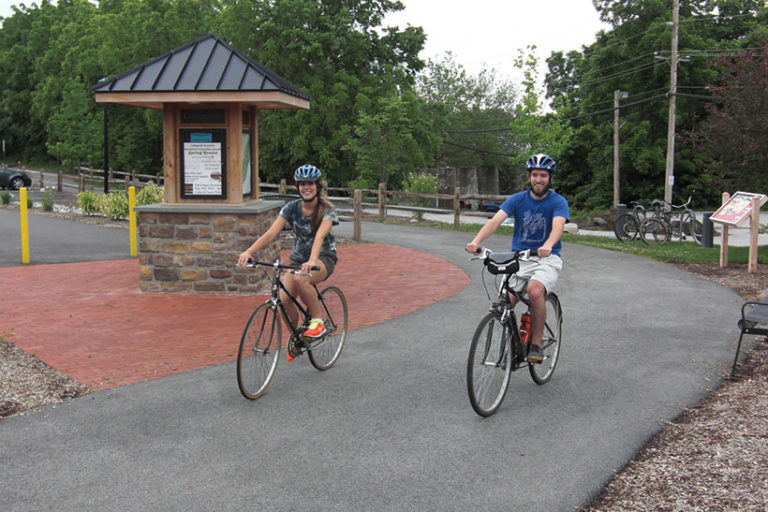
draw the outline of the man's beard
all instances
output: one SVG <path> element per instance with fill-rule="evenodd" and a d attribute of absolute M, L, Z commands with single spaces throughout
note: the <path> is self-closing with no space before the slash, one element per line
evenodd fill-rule
<path fill-rule="evenodd" d="M 544 198 L 547 194 L 550 187 L 548 182 L 548 184 L 544 187 L 544 191 L 540 194 L 536 193 L 532 185 L 529 184 L 529 189 L 532 194 L 537 198 L 540 199 Z"/>

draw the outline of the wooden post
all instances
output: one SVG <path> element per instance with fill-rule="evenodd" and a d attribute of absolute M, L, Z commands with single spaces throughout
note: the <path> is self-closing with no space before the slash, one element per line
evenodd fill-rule
<path fill-rule="evenodd" d="M 354 189 L 353 224 L 353 240 L 359 242 L 361 241 L 361 231 L 362 209 L 362 190 L 358 189 Z"/>
<path fill-rule="evenodd" d="M 40 170 L 39 173 L 39 188 L 42 190 L 44 187 L 44 174 L 42 170 Z"/>
<path fill-rule="evenodd" d="M 728 225 L 724 223 L 722 225 L 722 237 L 720 251 L 720 267 L 725 269 L 728 265 Z M 722 204 L 724 204 L 730 199 L 730 195 L 727 191 L 722 194 Z"/>
<path fill-rule="evenodd" d="M 454 191 L 453 207 L 454 213 L 454 229 L 460 229 L 460 188 L 455 186 Z"/>
<path fill-rule="evenodd" d="M 287 193 L 287 186 L 286 181 L 285 179 L 281 179 L 278 188 L 278 194 L 281 195 L 286 195 Z"/>
<path fill-rule="evenodd" d="M 750 242 L 748 264 L 748 273 L 757 273 L 758 247 L 758 241 L 760 206 L 760 201 L 756 199 L 753 199 L 750 223 Z"/>
<path fill-rule="evenodd" d="M 85 191 L 86 190 L 85 179 L 85 174 L 81 172 L 80 175 L 80 186 L 79 188 L 81 192 Z"/>
<path fill-rule="evenodd" d="M 386 202 L 387 198 L 386 189 L 386 183 L 379 183 L 378 188 L 378 200 L 379 216 L 383 218 L 386 216 Z"/>
<path fill-rule="evenodd" d="M 57 191 L 62 192 L 63 190 L 63 174 L 61 170 L 59 170 L 57 174 Z"/>

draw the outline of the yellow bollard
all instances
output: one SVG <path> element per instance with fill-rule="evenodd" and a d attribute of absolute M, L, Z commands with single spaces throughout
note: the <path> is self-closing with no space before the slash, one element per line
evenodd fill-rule
<path fill-rule="evenodd" d="M 136 196 L 135 187 L 131 186 L 129 189 L 129 222 L 130 244 L 130 257 L 137 257 L 136 223 L 136 214 L 134 210 L 136 203 Z"/>
<path fill-rule="evenodd" d="M 30 262 L 29 247 L 28 213 L 27 208 L 27 188 L 24 187 L 19 190 L 20 208 L 20 218 L 21 240 L 22 263 L 27 264 Z"/>

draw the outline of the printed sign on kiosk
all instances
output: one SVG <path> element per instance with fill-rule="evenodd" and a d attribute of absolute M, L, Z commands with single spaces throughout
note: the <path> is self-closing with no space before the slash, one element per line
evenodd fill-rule
<path fill-rule="evenodd" d="M 180 152 L 181 174 L 181 198 L 226 198 L 226 157 L 225 142 L 226 129 L 180 129 L 180 136 L 181 145 Z"/>

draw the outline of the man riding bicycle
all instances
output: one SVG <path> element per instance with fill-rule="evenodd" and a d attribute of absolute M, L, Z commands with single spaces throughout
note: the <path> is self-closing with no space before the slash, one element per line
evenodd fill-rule
<path fill-rule="evenodd" d="M 498 227 L 509 217 L 514 217 L 514 228 L 512 244 L 512 251 L 530 250 L 539 258 L 521 262 L 517 276 L 528 280 L 527 291 L 530 300 L 531 318 L 531 330 L 528 362 L 539 363 L 544 359 L 541 344 L 543 330 L 546 318 L 545 300 L 547 292 L 554 288 L 562 268 L 561 249 L 561 239 L 565 225 L 569 218 L 569 207 L 566 199 L 551 189 L 552 178 L 556 170 L 556 163 L 549 155 L 537 154 L 530 157 L 526 165 L 529 175 L 529 189 L 512 195 L 501 206 L 493 218 L 484 225 L 471 242 L 466 245 L 466 252 L 477 254 L 481 242 L 494 233 Z"/>

